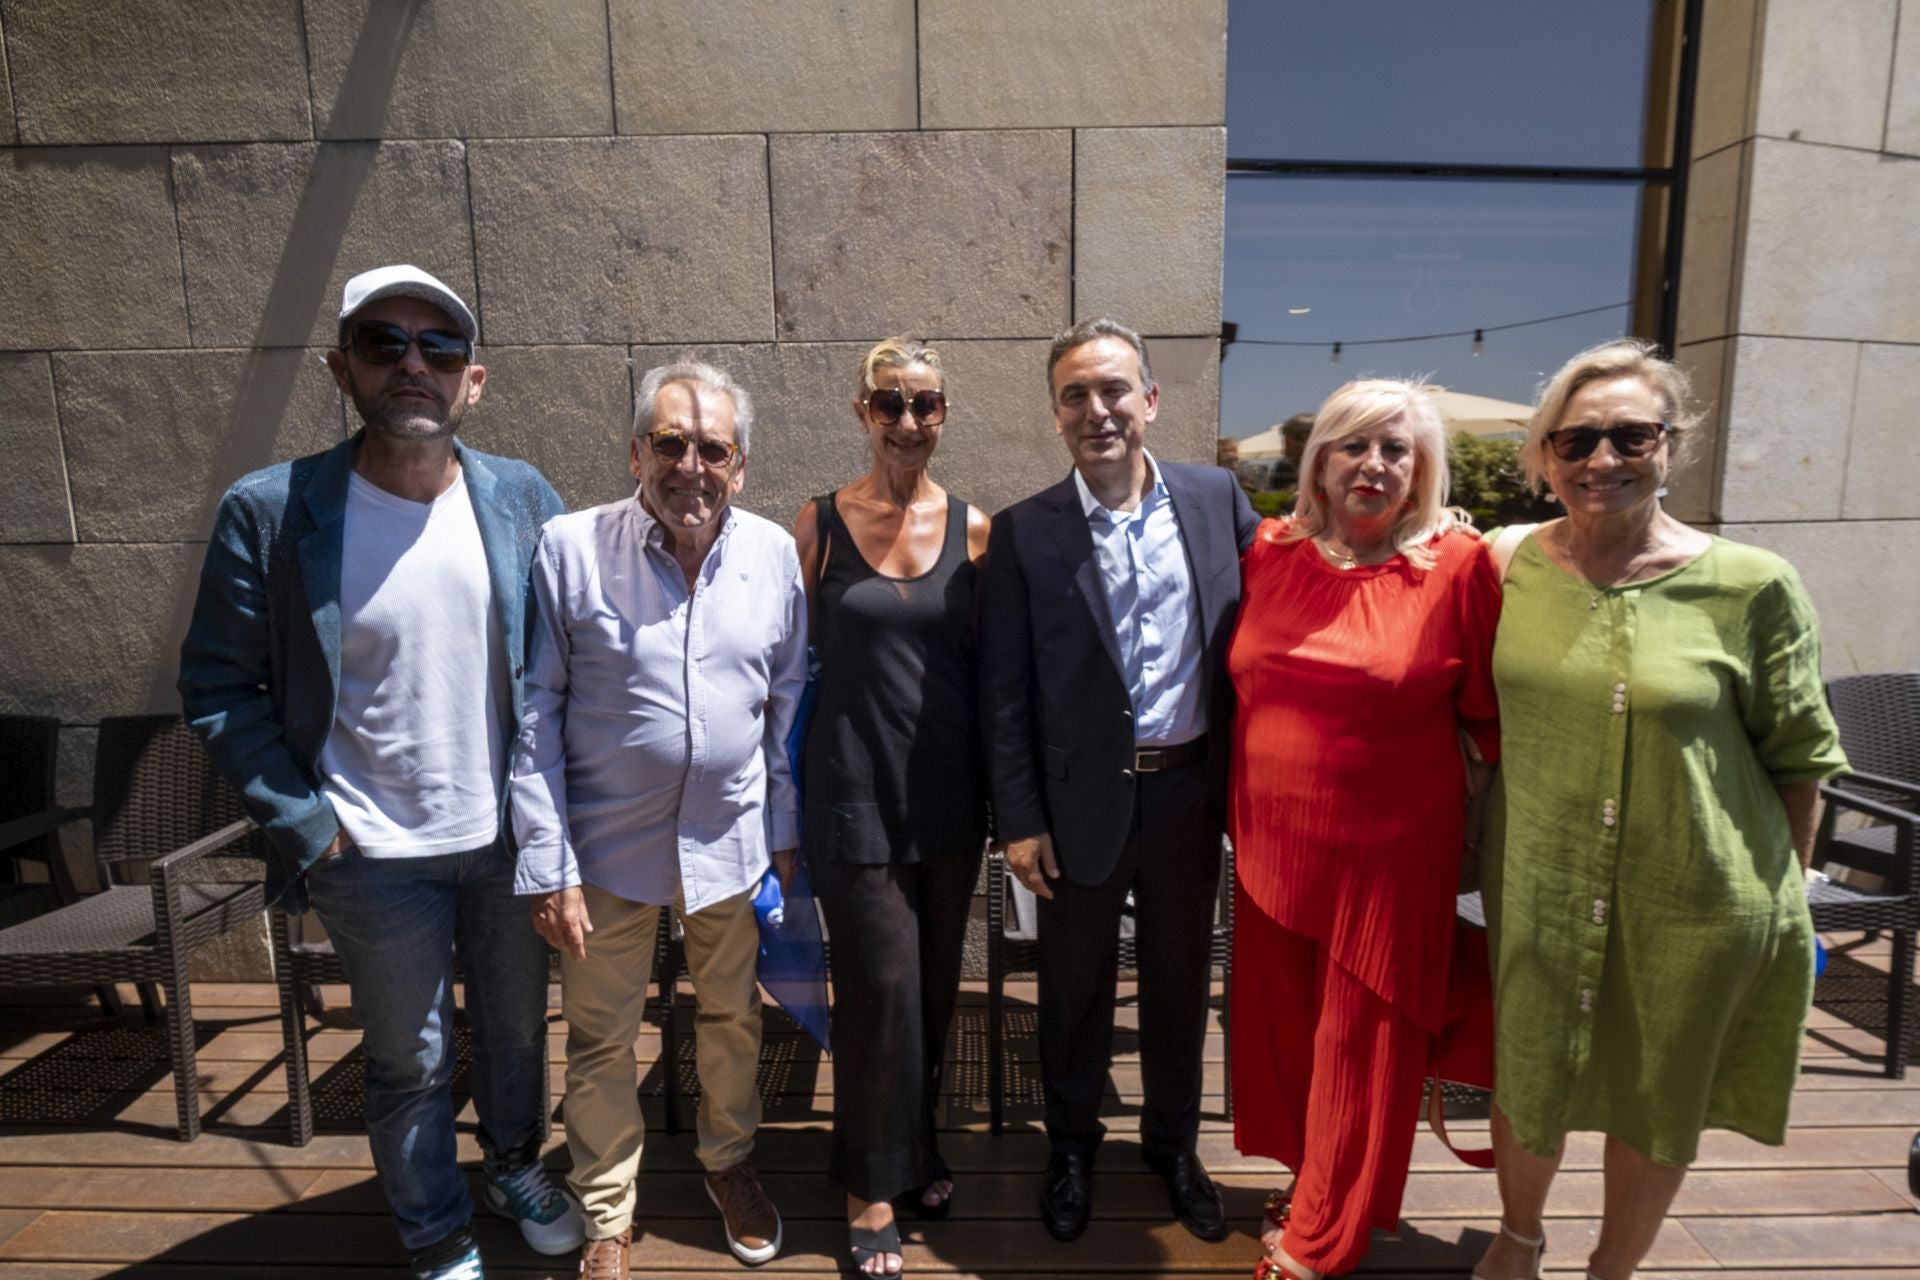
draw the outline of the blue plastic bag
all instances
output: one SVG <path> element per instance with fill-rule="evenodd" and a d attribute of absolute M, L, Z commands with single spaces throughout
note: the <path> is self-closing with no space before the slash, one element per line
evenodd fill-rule
<path fill-rule="evenodd" d="M 755 894 L 754 906 L 760 937 L 758 976 L 761 985 L 788 1014 L 801 1024 L 823 1050 L 829 1050 L 829 1016 L 824 941 L 804 862 L 797 866 L 791 892 L 783 896 L 777 872 L 769 869 Z"/>

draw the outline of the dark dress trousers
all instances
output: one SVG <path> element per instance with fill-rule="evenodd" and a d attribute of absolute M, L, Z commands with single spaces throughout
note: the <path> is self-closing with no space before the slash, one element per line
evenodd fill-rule
<path fill-rule="evenodd" d="M 1222 467 L 1159 463 L 1184 547 L 1201 635 L 1200 691 L 1207 718 L 1204 758 L 1165 771 L 1137 773 L 1132 705 L 1085 514 L 1072 476 L 996 515 L 981 587 L 981 694 L 997 837 L 1009 841 L 1050 833 L 1062 874 L 1040 905 L 1039 1024 L 1048 1134 L 1054 1150 L 1091 1156 L 1104 1131 L 1097 1114 L 1110 1063 L 1120 918 L 1127 893 L 1134 892 L 1144 1093 L 1141 1139 L 1147 1151 L 1172 1155 L 1193 1150 L 1197 1134 L 1212 922 L 1225 811 L 1233 696 L 1224 663 L 1240 598 L 1239 559 L 1258 523 L 1232 472 Z"/>

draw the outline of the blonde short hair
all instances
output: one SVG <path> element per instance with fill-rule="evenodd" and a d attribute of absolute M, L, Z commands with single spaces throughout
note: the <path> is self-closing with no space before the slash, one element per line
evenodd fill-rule
<path fill-rule="evenodd" d="M 1691 454 L 1692 431 L 1701 415 L 1690 407 L 1691 387 L 1687 373 L 1671 361 L 1660 356 L 1654 343 L 1635 338 L 1620 338 L 1595 345 L 1570 358 L 1542 387 L 1519 455 L 1528 486 L 1537 494 L 1546 488 L 1548 452 L 1545 437 L 1558 427 L 1570 400 L 1589 383 L 1621 377 L 1635 377 L 1660 396 L 1664 404 L 1664 418 L 1674 434 L 1669 447 L 1671 463 L 1677 465 Z"/>
<path fill-rule="evenodd" d="M 944 383 L 944 373 L 939 352 L 921 339 L 903 336 L 895 336 L 884 339 L 869 350 L 861 362 L 859 391 L 862 398 L 876 389 L 875 376 L 879 370 L 902 368 L 917 364 L 924 365 L 939 374 Z"/>
<path fill-rule="evenodd" d="M 1333 392 L 1318 410 L 1299 465 L 1300 487 L 1287 540 L 1298 540 L 1323 534 L 1331 521 L 1320 489 L 1322 465 L 1327 449 L 1349 435 L 1403 419 L 1413 436 L 1416 462 L 1412 491 L 1392 530 L 1393 546 L 1411 563 L 1423 569 L 1432 568 L 1437 559 L 1427 544 L 1454 528 L 1471 528 L 1471 517 L 1462 509 L 1447 506 L 1450 488 L 1445 430 L 1439 411 L 1427 385 L 1418 380 L 1366 379 L 1347 383 Z"/>

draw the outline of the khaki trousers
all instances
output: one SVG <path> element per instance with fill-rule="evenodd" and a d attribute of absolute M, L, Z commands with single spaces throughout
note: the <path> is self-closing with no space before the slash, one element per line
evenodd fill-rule
<path fill-rule="evenodd" d="M 660 906 L 636 904 L 589 885 L 582 886 L 593 931 L 586 936 L 586 960 L 561 955 L 562 1007 L 568 1026 L 564 1119 L 573 1166 L 567 1183 L 583 1205 L 588 1238 L 609 1238 L 630 1227 L 635 1207 L 634 1179 L 639 1165 L 646 1127 L 637 1096 L 638 1063 L 635 1051 L 652 972 Z M 696 1068 L 702 1091 L 697 1114 L 697 1156 L 709 1173 L 724 1170 L 749 1157 L 762 1112 L 756 1081 L 761 1044 L 761 1004 L 757 984 L 758 933 L 750 894 L 741 894 L 687 916 L 683 899 L 676 899 L 696 1001 Z"/>

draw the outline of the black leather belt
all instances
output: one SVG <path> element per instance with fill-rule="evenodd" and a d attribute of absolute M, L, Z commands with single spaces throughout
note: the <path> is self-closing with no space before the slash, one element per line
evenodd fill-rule
<path fill-rule="evenodd" d="M 1136 748 L 1134 769 L 1138 774 L 1170 770 L 1202 759 L 1205 754 L 1205 734 L 1187 742 L 1171 746 Z"/>

